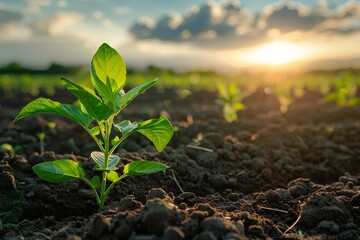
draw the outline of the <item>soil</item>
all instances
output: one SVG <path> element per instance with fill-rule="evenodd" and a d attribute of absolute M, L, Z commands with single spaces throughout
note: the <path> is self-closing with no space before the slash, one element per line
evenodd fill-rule
<path fill-rule="evenodd" d="M 12 122 L 19 110 L 35 97 L 21 93 L 21 99 L 16 93 L 0 99 L 0 144 L 9 143 L 16 149 L 15 155 L 0 149 L 0 238 L 5 240 L 14 239 L 128 239 L 136 240 L 167 239 L 227 240 L 234 239 L 360 239 L 360 107 L 347 108 L 321 102 L 322 96 L 319 92 L 306 90 L 304 95 L 293 102 L 286 113 L 279 112 L 279 103 L 274 95 L 264 93 L 262 87 L 244 100 L 246 109 L 238 113 L 238 120 L 229 124 L 222 118 L 222 107 L 215 104 L 216 92 L 194 90 L 191 95 L 184 97 L 175 89 L 160 90 L 155 88 L 138 97 L 121 115 L 118 119 L 141 120 L 158 117 L 160 113 L 169 117 L 176 130 L 172 140 L 163 152 L 158 153 L 146 138 L 140 135 L 134 135 L 116 152 L 121 158 L 117 171 L 121 174 L 124 165 L 134 160 L 145 159 L 165 163 L 171 167 L 166 173 L 157 173 L 152 175 L 126 178 L 116 185 L 106 202 L 104 209 L 99 210 L 91 191 L 84 183 L 76 181 L 60 184 L 52 184 L 39 179 L 33 172 L 31 167 L 40 162 L 58 159 L 72 159 L 82 164 L 88 177 L 93 177 L 92 168 L 94 164 L 89 158 L 91 151 L 97 150 L 95 144 L 80 126 L 62 117 L 47 115 L 30 117 L 15 123 Z M 60 89 L 52 99 L 68 103 L 76 99 Z M 41 154 L 37 133 L 45 132 L 45 152 Z M 55 128 L 48 128 L 48 122 L 55 122 Z M 48 97 L 42 91 L 40 96 Z"/>

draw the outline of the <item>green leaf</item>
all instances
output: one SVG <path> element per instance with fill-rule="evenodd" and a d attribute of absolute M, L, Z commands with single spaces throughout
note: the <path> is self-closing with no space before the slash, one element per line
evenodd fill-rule
<path fill-rule="evenodd" d="M 56 160 L 54 161 L 45 162 L 37 164 L 33 167 L 34 172 L 42 179 L 54 183 L 60 183 L 74 180 L 83 178 L 85 176 L 85 172 L 80 163 L 76 162 L 72 160 Z"/>
<path fill-rule="evenodd" d="M 233 108 L 236 110 L 244 110 L 245 109 L 245 105 L 240 102 L 235 103 L 233 104 Z"/>
<path fill-rule="evenodd" d="M 349 99 L 348 98 L 347 105 L 347 106 L 352 107 L 356 106 L 360 104 L 360 98 L 358 97 L 353 97 Z"/>
<path fill-rule="evenodd" d="M 96 126 L 90 129 L 90 133 L 94 136 L 96 136 L 100 134 L 100 127 L 98 126 Z"/>
<path fill-rule="evenodd" d="M 67 117 L 88 128 L 89 124 L 95 119 L 93 117 L 84 112 L 79 108 L 70 104 L 64 104 L 44 98 L 39 98 L 34 100 L 25 106 L 20 112 L 14 121 L 16 121 L 28 116 L 36 114 L 45 113 L 57 114 L 63 116 Z"/>
<path fill-rule="evenodd" d="M 237 120 L 237 115 L 236 111 L 237 112 L 230 103 L 226 103 L 223 107 L 223 114 L 226 121 L 229 122 L 229 123 L 234 121 Z"/>
<path fill-rule="evenodd" d="M 98 93 L 102 98 L 107 105 L 112 103 L 118 93 L 123 87 L 125 83 L 126 75 L 126 67 L 124 62 L 118 52 L 105 43 L 100 46 L 100 47 L 95 54 L 92 60 L 91 65 L 91 77 L 92 83 Z"/>
<path fill-rule="evenodd" d="M 115 182 L 118 178 L 119 177 L 116 171 L 109 171 L 107 174 L 107 179 L 112 182 Z"/>
<path fill-rule="evenodd" d="M 220 83 L 219 83 L 215 86 L 217 86 L 217 89 L 220 96 L 223 100 L 224 101 L 229 98 L 229 94 L 227 89 L 226 88 L 224 84 Z"/>
<path fill-rule="evenodd" d="M 123 121 L 117 124 L 114 124 L 115 130 L 116 130 L 124 134 L 126 134 L 130 133 L 135 129 L 138 127 L 138 123 L 136 122 L 131 123 L 130 121 L 126 120 Z"/>
<path fill-rule="evenodd" d="M 143 122 L 135 123 L 137 122 L 132 123 L 128 121 L 126 122 L 124 121 L 118 124 L 114 124 L 115 129 L 120 132 L 124 135 L 129 135 L 135 132 L 139 132 L 145 136 L 153 143 L 155 147 L 159 152 L 163 150 L 171 139 L 173 132 L 173 127 L 169 120 L 166 117 L 162 116 L 158 119 L 151 119 Z"/>
<path fill-rule="evenodd" d="M 117 135 L 115 138 L 111 140 L 111 144 L 114 145 L 118 144 L 120 140 L 120 139 Z"/>
<path fill-rule="evenodd" d="M 100 180 L 99 176 L 94 176 L 90 181 L 94 188 L 99 188 L 100 186 Z"/>
<path fill-rule="evenodd" d="M 91 158 L 95 161 L 97 165 L 94 168 L 94 170 L 102 170 L 100 171 L 109 170 L 114 170 L 118 169 L 116 167 L 120 160 L 119 156 L 115 155 L 110 155 L 108 161 L 108 165 L 109 166 L 105 167 L 105 157 L 104 153 L 97 151 L 93 151 L 91 154 Z"/>
<path fill-rule="evenodd" d="M 4 143 L 0 145 L 0 150 L 4 152 L 8 152 L 12 154 L 15 154 L 15 150 L 14 150 L 13 146 L 7 143 Z"/>
<path fill-rule="evenodd" d="M 86 112 L 97 120 L 100 121 L 106 119 L 111 115 L 113 114 L 113 110 L 103 103 L 100 98 L 96 95 L 94 91 L 88 88 L 79 85 L 68 80 L 64 78 L 61 78 L 62 82 L 63 80 L 63 84 L 68 90 L 68 91 L 75 95 L 79 100 L 79 101 L 86 110 Z"/>
<path fill-rule="evenodd" d="M 323 100 L 326 102 L 330 102 L 335 101 L 338 99 L 339 95 L 337 92 L 333 92 L 331 93 L 330 93 L 325 96 L 324 96 Z"/>
<path fill-rule="evenodd" d="M 119 93 L 118 92 L 118 96 L 116 100 L 116 104 L 115 106 L 117 111 L 119 111 L 125 107 L 128 104 L 137 96 L 142 93 L 146 90 L 152 86 L 156 83 L 158 79 L 154 79 L 154 80 L 147 82 L 132 89 L 126 93 L 125 94 Z"/>
<path fill-rule="evenodd" d="M 134 161 L 124 166 L 123 174 L 126 176 L 142 175 L 146 174 L 150 174 L 166 170 L 168 168 L 170 168 L 166 165 L 158 162 L 148 161 L 143 161 L 139 160 L 141 161 Z"/>

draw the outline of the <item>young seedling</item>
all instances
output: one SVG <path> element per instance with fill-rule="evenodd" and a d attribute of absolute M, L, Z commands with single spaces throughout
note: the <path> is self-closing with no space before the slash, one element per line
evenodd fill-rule
<path fill-rule="evenodd" d="M 355 80 L 355 76 L 350 72 L 345 72 L 341 74 L 339 79 L 335 82 L 335 90 L 327 94 L 323 99 L 326 102 L 335 102 L 338 106 L 343 107 L 345 106 L 352 107 L 357 105 L 360 104 L 360 99 L 357 95 L 358 87 L 359 87 L 356 81 Z"/>
<path fill-rule="evenodd" d="M 41 132 L 37 134 L 39 139 L 40 147 L 40 153 L 43 154 L 45 150 L 45 146 L 43 145 L 45 145 L 44 141 L 46 136 L 45 132 Z"/>
<path fill-rule="evenodd" d="M 120 160 L 119 156 L 113 154 L 115 150 L 127 137 L 136 132 L 145 136 L 153 143 L 158 151 L 163 151 L 173 135 L 173 127 L 167 118 L 163 116 L 157 119 L 152 119 L 141 122 L 131 122 L 127 120 L 115 123 L 113 118 L 137 96 L 155 84 L 157 79 L 138 86 L 125 93 L 123 89 L 126 79 L 126 68 L 121 56 L 112 48 L 104 42 L 95 54 L 91 63 L 91 81 L 96 91 L 79 85 L 66 79 L 62 78 L 63 85 L 79 99 L 80 107 L 74 105 L 61 103 L 44 98 L 39 98 L 26 105 L 16 117 L 15 121 L 34 114 L 47 113 L 56 114 L 70 118 L 81 125 L 94 139 L 100 150 L 91 153 L 91 157 L 96 163 L 93 170 L 100 172 L 101 177 L 95 176 L 91 179 L 86 178 L 85 172 L 80 163 L 65 159 L 40 163 L 32 167 L 38 176 L 44 180 L 55 183 L 60 183 L 75 180 L 82 180 L 92 189 L 97 202 L 101 209 L 104 205 L 105 199 L 115 184 L 125 177 L 153 173 L 165 170 L 169 167 L 161 163 L 150 161 L 134 161 L 124 166 L 123 174 L 119 176 L 116 170 Z M 114 128 L 119 134 L 111 140 L 111 133 Z M 112 183 L 107 185 L 107 180 Z M 95 121 L 95 126 L 91 124 Z"/>
<path fill-rule="evenodd" d="M 223 115 L 226 121 L 228 122 L 232 122 L 236 120 L 237 120 L 237 112 L 246 108 L 242 102 L 241 102 L 244 97 L 244 96 L 237 87 L 234 83 L 228 84 L 230 85 L 226 85 L 219 83 L 217 85 L 218 93 L 218 97 L 217 101 L 223 108 Z"/>
<path fill-rule="evenodd" d="M 45 151 L 45 140 L 46 136 L 45 129 L 43 129 L 42 132 L 38 133 L 37 135 L 39 139 L 40 148 L 40 152 L 42 155 Z M 50 129 L 54 129 L 56 127 L 56 123 L 52 122 L 49 122 L 45 125 Z"/>
<path fill-rule="evenodd" d="M 15 155 L 15 150 L 13 146 L 7 143 L 4 143 L 0 145 L 0 151 L 3 152 L 7 152 L 11 154 Z"/>

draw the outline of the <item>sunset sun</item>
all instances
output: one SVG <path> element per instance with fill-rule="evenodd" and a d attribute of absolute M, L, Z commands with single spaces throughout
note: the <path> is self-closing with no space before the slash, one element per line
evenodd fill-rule
<path fill-rule="evenodd" d="M 259 47 L 249 52 L 248 60 L 254 63 L 270 65 L 277 66 L 282 65 L 296 61 L 302 59 L 304 56 L 304 52 L 301 47 L 291 43 L 282 41 L 276 41 Z"/>

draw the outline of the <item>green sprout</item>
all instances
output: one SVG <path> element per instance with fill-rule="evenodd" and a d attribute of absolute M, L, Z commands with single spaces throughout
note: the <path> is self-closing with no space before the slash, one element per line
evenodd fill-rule
<path fill-rule="evenodd" d="M 40 148 L 40 152 L 42 155 L 45 151 L 44 141 L 46 136 L 45 132 L 41 132 L 37 134 L 38 138 L 39 138 Z"/>
<path fill-rule="evenodd" d="M 217 85 L 218 94 L 218 98 L 217 101 L 223 108 L 223 115 L 224 117 L 227 122 L 232 122 L 236 120 L 237 120 L 237 112 L 246 108 L 245 107 L 244 104 L 240 101 L 245 97 L 237 87 L 236 84 L 232 83 L 226 85 L 219 83 Z"/>
<path fill-rule="evenodd" d="M 37 135 L 39 139 L 40 149 L 40 153 L 43 154 L 44 154 L 45 150 L 45 141 L 44 141 L 46 137 L 45 129 L 43 129 L 42 132 L 38 133 Z M 56 123 L 51 121 L 47 123 L 46 126 L 47 127 L 50 129 L 54 129 L 56 127 Z"/>
<path fill-rule="evenodd" d="M 0 145 L 0 151 L 5 152 L 7 152 L 14 155 L 15 154 L 15 150 L 13 146 L 12 145 L 7 143 L 4 143 Z"/>
<path fill-rule="evenodd" d="M 127 120 L 115 123 L 114 118 L 137 96 L 155 84 L 157 79 L 147 82 L 132 89 L 125 93 L 123 89 L 126 79 L 126 67 L 121 57 L 116 50 L 104 43 L 100 47 L 95 54 L 91 63 L 91 81 L 95 90 L 84 87 L 62 78 L 62 82 L 69 92 L 76 96 L 80 104 L 80 108 L 71 104 L 65 104 L 44 98 L 39 98 L 26 105 L 20 112 L 14 121 L 16 121 L 33 114 L 47 113 L 56 114 L 72 119 L 83 127 L 95 141 L 100 150 L 91 153 L 92 160 L 96 163 L 93 170 L 100 172 L 101 177 L 95 176 L 90 180 L 85 177 L 85 172 L 81 164 L 72 160 L 64 159 L 40 163 L 32 167 L 34 171 L 41 179 L 54 183 L 60 183 L 75 180 L 82 180 L 92 189 L 98 205 L 102 208 L 109 193 L 116 183 L 125 177 L 138 175 L 149 174 L 166 170 L 168 166 L 158 162 L 141 160 L 132 162 L 124 166 L 123 173 L 120 177 L 116 171 L 120 160 L 119 156 L 113 154 L 115 150 L 127 137 L 136 132 L 141 134 L 148 138 L 159 152 L 165 148 L 173 134 L 173 126 L 164 115 L 157 119 L 152 119 L 141 122 L 131 122 Z M 113 129 L 119 133 L 111 139 Z M 112 182 L 107 187 L 107 181 Z"/>
<path fill-rule="evenodd" d="M 338 106 L 343 107 L 345 106 L 352 107 L 357 105 L 360 104 L 360 99 L 358 96 L 357 98 L 358 85 L 356 81 L 355 80 L 355 76 L 350 72 L 348 71 L 341 74 L 339 79 L 335 82 L 335 90 L 331 92 L 324 96 L 323 100 L 326 102 L 335 102 Z"/>

